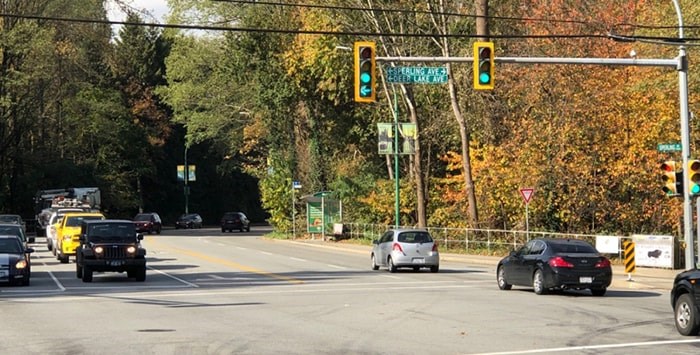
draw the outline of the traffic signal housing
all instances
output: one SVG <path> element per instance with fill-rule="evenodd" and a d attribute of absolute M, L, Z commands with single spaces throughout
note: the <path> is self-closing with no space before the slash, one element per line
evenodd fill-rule
<path fill-rule="evenodd" d="M 688 168 L 688 192 L 691 197 L 695 195 L 700 194 L 700 160 L 689 160 L 687 168 Z"/>
<path fill-rule="evenodd" d="M 354 42 L 354 77 L 355 81 L 354 98 L 356 102 L 371 103 L 376 101 L 376 60 L 375 62 L 376 50 L 375 43 L 367 41 Z"/>
<path fill-rule="evenodd" d="M 479 90 L 490 90 L 494 89 L 494 69 L 495 65 L 494 56 L 494 46 L 493 42 L 475 42 L 473 48 L 474 55 L 473 56 L 474 89 Z"/>
<path fill-rule="evenodd" d="M 664 161 L 660 166 L 661 171 L 662 169 L 662 174 L 661 178 L 663 183 L 663 190 L 667 196 L 676 196 L 682 193 L 682 172 L 677 172 L 677 163 L 674 161 Z"/>

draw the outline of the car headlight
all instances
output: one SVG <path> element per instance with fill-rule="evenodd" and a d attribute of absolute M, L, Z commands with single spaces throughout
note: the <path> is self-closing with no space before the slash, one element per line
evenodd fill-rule
<path fill-rule="evenodd" d="M 102 246 L 98 246 L 94 248 L 94 252 L 97 254 L 101 254 L 105 251 L 104 250 Z"/>
<path fill-rule="evenodd" d="M 15 268 L 18 269 L 23 269 L 27 267 L 27 263 L 26 260 L 22 259 L 15 264 Z"/>
<path fill-rule="evenodd" d="M 130 254 L 132 254 L 136 252 L 136 247 L 132 246 L 130 246 L 125 250 Z"/>

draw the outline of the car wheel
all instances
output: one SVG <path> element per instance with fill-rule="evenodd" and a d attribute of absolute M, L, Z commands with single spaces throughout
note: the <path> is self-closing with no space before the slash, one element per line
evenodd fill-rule
<path fill-rule="evenodd" d="M 161 229 L 159 229 L 161 228 L 157 229 L 156 234 L 160 235 L 161 233 Z"/>
<path fill-rule="evenodd" d="M 250 226 L 247 226 L 246 228 L 246 232 L 250 232 Z"/>
<path fill-rule="evenodd" d="M 602 288 L 592 288 L 591 291 L 592 295 L 595 296 L 604 296 L 606 292 L 606 288 L 604 287 Z"/>
<path fill-rule="evenodd" d="M 50 241 L 51 240 L 48 240 L 46 246 L 47 244 L 47 249 L 50 251 L 52 251 L 53 247 L 52 249 L 52 245 Z"/>
<path fill-rule="evenodd" d="M 376 258 L 374 254 L 372 254 L 371 258 L 372 266 L 372 270 L 379 270 L 379 266 L 376 262 Z"/>
<path fill-rule="evenodd" d="M 244 232 L 245 230 L 242 226 L 239 230 L 239 232 Z"/>
<path fill-rule="evenodd" d="M 388 261 L 388 271 L 392 273 L 395 273 L 397 270 L 397 268 L 395 264 L 394 263 L 392 258 L 389 258 Z"/>
<path fill-rule="evenodd" d="M 83 274 L 83 269 L 76 261 L 76 277 L 79 279 L 81 279 Z"/>
<path fill-rule="evenodd" d="M 413 269 L 414 272 L 418 272 L 420 269 L 420 267 L 416 266 L 414 266 Z"/>
<path fill-rule="evenodd" d="M 221 230 L 222 233 L 225 233 L 226 231 L 223 227 Z"/>
<path fill-rule="evenodd" d="M 60 254 L 57 257 L 60 262 L 60 263 L 65 264 L 69 262 L 69 256 Z"/>
<path fill-rule="evenodd" d="M 506 276 L 504 266 L 500 266 L 498 269 L 497 274 L 497 281 L 499 289 L 504 290 L 510 290 L 512 287 L 512 285 L 507 283 L 506 278 Z"/>
<path fill-rule="evenodd" d="M 82 268 L 84 269 L 83 270 L 82 281 L 86 283 L 92 282 L 93 278 L 93 271 L 90 267 L 86 266 Z"/>
<path fill-rule="evenodd" d="M 547 290 L 544 285 L 544 278 L 543 273 L 541 269 L 537 269 L 534 274 L 532 282 L 532 285 L 535 293 L 539 295 L 547 294 Z"/>
<path fill-rule="evenodd" d="M 143 268 L 135 271 L 135 277 L 136 281 L 140 282 L 144 282 L 146 279 L 146 269 L 144 266 Z"/>
<path fill-rule="evenodd" d="M 56 248 L 54 247 L 52 247 L 51 251 L 54 257 L 55 255 L 56 257 L 57 253 Z"/>
<path fill-rule="evenodd" d="M 433 273 L 435 273 L 439 272 L 439 265 L 435 265 L 430 267 L 430 271 Z"/>
<path fill-rule="evenodd" d="M 690 294 L 687 293 L 680 296 L 676 301 L 674 309 L 675 309 L 675 324 L 679 333 L 686 336 L 697 336 L 700 329 L 700 318 L 697 312 L 694 301 Z"/>
<path fill-rule="evenodd" d="M 27 277 L 23 279 L 22 278 L 21 285 L 22 286 L 29 286 L 30 284 L 30 279 L 31 278 Z"/>

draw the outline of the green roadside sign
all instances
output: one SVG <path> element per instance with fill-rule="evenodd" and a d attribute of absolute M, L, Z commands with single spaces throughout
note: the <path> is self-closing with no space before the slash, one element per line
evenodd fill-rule
<path fill-rule="evenodd" d="M 662 152 L 669 152 L 678 151 L 678 152 L 682 150 L 682 146 L 681 143 L 664 143 L 662 144 L 658 144 L 657 147 L 657 151 Z"/>
<path fill-rule="evenodd" d="M 442 84 L 447 82 L 448 78 L 446 67 L 386 67 L 385 69 L 387 82 L 392 83 L 402 83 L 425 84 Z"/>

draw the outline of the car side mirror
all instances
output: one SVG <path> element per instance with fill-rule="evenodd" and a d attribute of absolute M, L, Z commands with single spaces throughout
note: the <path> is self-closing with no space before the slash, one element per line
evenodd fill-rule
<path fill-rule="evenodd" d="M 144 239 L 144 235 L 140 233 L 138 233 L 137 236 L 137 240 L 140 241 Z"/>
<path fill-rule="evenodd" d="M 377 244 L 379 244 L 379 240 L 375 239 L 371 242 L 376 245 Z"/>
<path fill-rule="evenodd" d="M 517 252 L 516 250 L 511 250 L 509 256 L 514 257 L 512 256 L 516 256 Z"/>
<path fill-rule="evenodd" d="M 28 248 L 26 248 L 24 252 L 27 254 L 29 254 L 35 252 L 35 249 L 34 249 L 30 247 Z"/>

